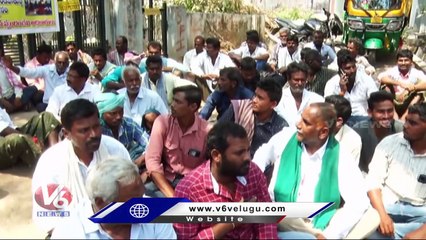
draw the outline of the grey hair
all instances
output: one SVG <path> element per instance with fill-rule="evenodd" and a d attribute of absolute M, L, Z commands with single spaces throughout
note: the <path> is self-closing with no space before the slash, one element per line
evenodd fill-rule
<path fill-rule="evenodd" d="M 287 32 L 285 33 L 290 33 L 290 29 L 286 27 L 282 27 L 279 31 L 279 33 L 282 33 Z"/>
<path fill-rule="evenodd" d="M 59 51 L 55 53 L 54 59 L 56 62 L 56 60 L 59 56 L 60 55 L 64 55 L 68 58 L 66 59 L 69 59 L 69 54 L 65 51 Z"/>
<path fill-rule="evenodd" d="M 141 74 L 139 68 L 131 65 L 127 65 L 123 70 L 121 76 L 121 78 L 124 82 L 125 78 L 124 77 L 126 72 L 134 71 L 136 73 L 140 76 Z"/>
<path fill-rule="evenodd" d="M 138 167 L 132 162 L 126 159 L 114 157 L 112 158 L 106 159 L 97 164 L 95 168 L 89 172 L 86 182 L 86 189 L 90 200 L 94 205 L 97 198 L 101 198 L 104 202 L 109 203 L 117 200 L 119 196 L 119 189 L 120 185 L 128 185 L 134 182 L 138 178 L 140 177 Z"/>

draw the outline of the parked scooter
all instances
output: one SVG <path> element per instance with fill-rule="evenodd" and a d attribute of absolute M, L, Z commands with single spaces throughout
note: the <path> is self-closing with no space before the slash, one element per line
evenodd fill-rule
<path fill-rule="evenodd" d="M 284 27 L 290 29 L 291 34 L 298 36 L 299 42 L 306 42 L 310 41 L 314 31 L 320 30 L 324 33 L 326 38 L 331 38 L 331 36 L 335 36 L 339 35 L 343 33 L 343 25 L 340 19 L 336 14 L 330 19 L 331 13 L 323 8 L 323 14 L 319 14 L 315 15 L 311 18 L 305 21 L 300 19 L 298 20 L 293 20 L 278 18 L 275 19 L 275 22 L 280 26 L 273 30 L 271 34 L 274 34 Z"/>

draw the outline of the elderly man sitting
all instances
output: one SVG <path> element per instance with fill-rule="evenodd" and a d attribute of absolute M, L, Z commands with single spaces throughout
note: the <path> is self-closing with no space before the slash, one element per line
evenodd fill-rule
<path fill-rule="evenodd" d="M 108 92 L 102 94 L 95 98 L 95 102 L 99 110 L 101 126 L 103 134 L 115 138 L 123 144 L 129 152 L 131 159 L 140 167 L 144 165 L 145 159 L 144 153 L 147 143 L 144 131 L 140 125 L 130 118 L 124 116 L 124 112 L 123 110 L 125 95 L 120 95 L 114 92 Z"/>
<path fill-rule="evenodd" d="M 136 197 L 141 197 L 144 193 L 144 187 L 139 175 L 137 167 L 132 163 L 124 159 L 116 158 L 112 158 L 101 162 L 89 173 L 86 184 L 87 192 L 91 202 L 85 201 L 80 204 L 73 214 L 58 225 L 53 232 L 52 239 L 176 239 L 176 235 L 171 224 L 154 224 L 150 223 L 146 224 L 97 224 L 92 222 L 88 219 L 94 212 L 96 213 L 106 206 L 113 202 L 124 202 Z"/>

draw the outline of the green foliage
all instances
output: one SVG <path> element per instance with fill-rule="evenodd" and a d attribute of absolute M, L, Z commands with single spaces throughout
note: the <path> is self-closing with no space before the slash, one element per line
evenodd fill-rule
<path fill-rule="evenodd" d="M 313 12 L 312 10 L 296 8 L 282 8 L 284 9 L 280 9 L 274 14 L 277 17 L 285 19 L 289 19 L 293 20 L 300 19 L 305 19 L 305 20 L 312 16 Z"/>
<path fill-rule="evenodd" d="M 199 12 L 212 13 L 216 12 L 233 13 L 248 13 L 252 12 L 249 7 L 244 5 L 242 0 L 207 0 L 209 1 L 203 0 L 168 0 L 168 5 L 180 5 L 185 7 L 188 11 L 195 12 Z"/>

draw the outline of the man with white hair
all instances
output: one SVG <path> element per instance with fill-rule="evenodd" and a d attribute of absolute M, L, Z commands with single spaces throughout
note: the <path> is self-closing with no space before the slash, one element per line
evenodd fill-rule
<path fill-rule="evenodd" d="M 57 224 L 58 217 L 69 215 L 72 208 L 78 203 L 89 198 L 85 189 L 85 184 L 88 172 L 95 168 L 97 164 L 108 158 L 115 156 L 126 159 L 130 162 L 130 157 L 125 147 L 118 141 L 102 134 L 98 110 L 95 104 L 85 99 L 76 99 L 65 105 L 61 112 L 61 121 L 66 139 L 50 148 L 42 154 L 37 164 L 32 180 L 33 206 L 33 219 L 43 230 L 48 231 L 52 230 Z"/>
<path fill-rule="evenodd" d="M 69 57 L 68 53 L 64 51 L 60 51 L 55 54 L 55 63 L 42 66 L 34 68 L 22 67 L 18 67 L 13 65 L 12 59 L 8 56 L 3 58 L 3 62 L 6 67 L 10 69 L 17 74 L 22 77 L 29 78 L 44 78 L 45 84 L 44 94 L 42 103 L 37 104 L 36 108 L 38 112 L 43 112 L 46 108 L 48 104 L 49 99 L 53 93 L 53 92 L 56 87 L 66 83 L 66 79 L 68 72 L 69 61 Z"/>
<path fill-rule="evenodd" d="M 142 197 L 145 191 L 144 186 L 139 176 L 138 168 L 132 163 L 124 159 L 116 158 L 110 158 L 100 163 L 89 173 L 86 184 L 87 191 L 90 201 L 86 201 L 79 204 L 74 215 L 59 224 L 52 234 L 52 239 L 176 239 L 176 234 L 171 224 L 155 224 L 151 223 L 127 224 L 98 224 L 88 220 L 91 216 L 113 202 L 124 202 L 137 197 Z"/>

